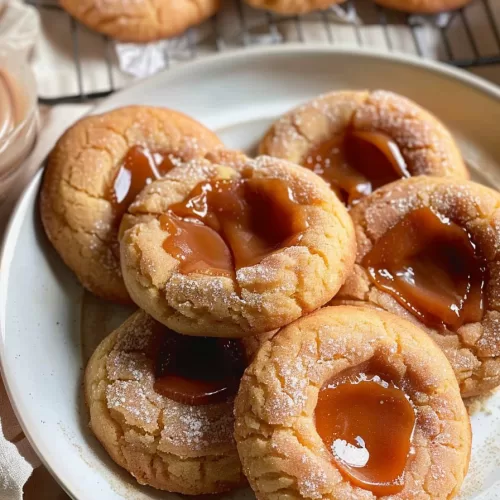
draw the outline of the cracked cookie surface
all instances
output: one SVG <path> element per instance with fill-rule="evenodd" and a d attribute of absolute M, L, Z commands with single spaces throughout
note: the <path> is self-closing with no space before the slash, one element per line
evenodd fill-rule
<path fill-rule="evenodd" d="M 452 369 L 441 351 L 425 333 L 407 321 L 386 312 L 360 307 L 339 306 L 324 308 L 296 321 L 279 332 L 271 341 L 264 344 L 243 377 L 235 406 L 236 423 L 235 436 L 244 471 L 259 500 L 288 499 L 370 500 L 379 498 L 425 500 L 449 500 L 457 494 L 467 471 L 471 446 L 471 433 L 469 419 Z M 378 496 L 351 483 L 340 471 L 315 428 L 315 411 L 320 390 L 329 380 L 341 373 L 372 361 L 389 373 L 393 382 L 403 387 L 415 409 L 416 424 L 412 440 L 413 448 L 406 463 L 404 490 L 389 496 Z"/>
<path fill-rule="evenodd" d="M 240 154 L 223 153 L 209 159 L 193 161 L 173 170 L 162 179 L 151 184 L 140 194 L 123 219 L 120 232 L 122 270 L 127 288 L 136 303 L 159 321 L 176 331 L 190 335 L 210 335 L 224 337 L 241 337 L 276 329 L 321 306 L 334 296 L 352 268 L 356 244 L 350 218 L 345 208 L 324 182 L 310 171 L 284 161 L 264 156 L 251 160 Z M 205 274 L 193 272 L 185 274 L 180 271 L 181 261 L 164 250 L 164 241 L 172 234 L 160 224 L 160 219 L 173 204 L 184 201 L 200 182 L 219 179 L 239 180 L 243 178 L 257 181 L 277 180 L 284 183 L 295 198 L 300 211 L 309 221 L 299 240 L 290 246 L 278 248 L 256 264 L 237 269 L 233 277 Z"/>
<path fill-rule="evenodd" d="M 396 145 L 404 161 L 407 174 L 412 176 L 425 175 L 468 178 L 468 173 L 458 149 L 449 131 L 431 114 L 406 98 L 390 92 L 378 90 L 379 91 L 340 91 L 326 94 L 300 106 L 285 115 L 272 125 L 260 144 L 260 153 L 286 159 L 301 165 L 309 164 L 314 165 L 315 159 L 311 157 L 317 147 L 334 139 L 355 133 L 373 133 L 382 134 Z"/>
<path fill-rule="evenodd" d="M 177 36 L 190 27 L 201 23 L 216 13 L 220 6 L 220 0 L 79 0 L 60 0 L 60 4 L 66 11 L 91 29 L 125 42 L 145 42 Z"/>
<path fill-rule="evenodd" d="M 90 413 L 90 427 L 115 462 L 132 474 L 139 483 L 168 491 L 194 495 L 225 492 L 245 483 L 233 437 L 234 421 L 232 400 L 222 403 L 200 406 L 183 405 L 154 392 L 154 346 L 157 336 L 163 334 L 165 328 L 142 311 L 138 311 L 99 345 L 88 364 L 85 375 L 85 394 Z"/>
<path fill-rule="evenodd" d="M 121 216 L 115 209 L 112 202 L 113 186 L 129 149 L 135 146 L 145 147 L 154 152 L 165 153 L 171 162 L 190 159 L 222 145 L 216 135 L 194 120 L 178 112 L 160 108 L 134 106 L 119 109 L 100 115 L 83 118 L 73 126 L 59 139 L 49 158 L 44 177 L 40 201 L 41 217 L 47 236 L 62 258 L 88 290 L 105 299 L 121 302 L 131 302 L 121 275 L 119 263 L 119 249 L 117 234 Z"/>
<path fill-rule="evenodd" d="M 452 179 L 421 177 L 396 182 L 380 189 L 351 210 L 351 215 L 355 225 L 358 244 L 358 252 L 354 270 L 334 300 L 335 304 L 345 302 L 362 301 L 402 316 L 421 327 L 443 350 L 454 370 L 464 398 L 486 392 L 500 384 L 500 263 L 500 196 L 497 192 L 476 183 Z M 425 325 L 390 295 L 373 284 L 366 269 L 361 265 L 364 257 L 378 240 L 408 214 L 427 206 L 468 231 L 475 247 L 485 262 L 487 279 L 484 288 L 486 306 L 481 321 L 465 323 L 454 331 L 449 328 L 437 329 Z"/>

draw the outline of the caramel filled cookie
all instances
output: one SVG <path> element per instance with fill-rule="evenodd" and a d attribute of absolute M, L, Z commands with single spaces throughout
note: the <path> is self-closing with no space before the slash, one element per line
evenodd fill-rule
<path fill-rule="evenodd" d="M 401 178 L 423 175 L 469 178 L 460 153 L 449 131 L 432 115 L 408 99 L 393 93 L 381 90 L 372 92 L 364 91 L 341 91 L 324 95 L 295 109 L 278 120 L 270 129 L 260 144 L 260 153 L 292 161 L 310 169 L 325 179 L 342 200 L 349 206 L 356 204 L 359 200 L 381 186 Z"/>
<path fill-rule="evenodd" d="M 235 406 L 236 423 L 235 436 L 244 471 L 259 500 L 290 498 L 350 500 L 388 499 L 395 500 L 449 500 L 458 493 L 468 468 L 471 445 L 470 423 L 453 371 L 442 352 L 426 334 L 411 323 L 391 314 L 362 307 L 341 306 L 324 308 L 289 325 L 263 346 L 243 376 Z"/>
<path fill-rule="evenodd" d="M 121 266 L 126 285 L 133 300 L 156 319 L 176 331 L 191 335 L 210 335 L 224 337 L 241 337 L 276 329 L 323 305 L 335 295 L 352 268 L 355 250 L 355 241 L 350 218 L 345 208 L 322 180 L 309 171 L 282 160 L 266 157 L 251 160 L 240 154 L 225 152 L 207 159 L 192 161 L 172 170 L 163 178 L 148 185 L 129 208 L 121 227 Z"/>
<path fill-rule="evenodd" d="M 302 14 L 318 10 L 323 10 L 334 4 L 342 3 L 345 0 L 244 0 L 250 5 L 254 7 L 268 10 L 283 14 Z"/>
<path fill-rule="evenodd" d="M 210 338 L 181 336 L 169 330 L 142 311 L 138 311 L 100 344 L 90 360 L 85 373 L 85 394 L 90 413 L 90 427 L 115 462 L 132 474 L 139 483 L 163 490 L 192 495 L 218 493 L 230 490 L 244 483 L 241 467 L 233 438 L 234 423 L 233 402 L 240 378 L 247 363 L 244 348 L 240 341 Z"/>
<path fill-rule="evenodd" d="M 182 34 L 185 30 L 206 20 L 217 12 L 220 6 L 220 0 L 86 0 L 60 0 L 61 6 L 70 14 L 91 29 L 125 42 L 147 42 L 176 36 Z"/>
<path fill-rule="evenodd" d="M 101 115 L 86 117 L 75 124 L 60 138 L 49 158 L 42 186 L 40 204 L 42 222 L 48 237 L 64 261 L 76 274 L 83 286 L 100 297 L 119 302 L 131 302 L 121 275 L 119 263 L 119 249 L 117 234 L 122 215 L 143 187 L 154 179 L 161 177 L 181 161 L 189 160 L 221 145 L 216 135 L 191 118 L 174 111 L 158 108 L 135 106 L 118 109 Z"/>
<path fill-rule="evenodd" d="M 471 2 L 471 0 L 374 0 L 376 3 L 385 7 L 411 13 L 437 13 L 461 8 Z"/>
<path fill-rule="evenodd" d="M 355 268 L 336 298 L 336 302 L 360 300 L 400 315 L 419 325 L 443 350 L 455 371 L 463 396 L 470 396 L 485 392 L 500 384 L 500 194 L 476 183 L 451 179 L 421 177 L 396 182 L 382 188 L 359 203 L 350 212 L 356 228 L 358 248 Z"/>

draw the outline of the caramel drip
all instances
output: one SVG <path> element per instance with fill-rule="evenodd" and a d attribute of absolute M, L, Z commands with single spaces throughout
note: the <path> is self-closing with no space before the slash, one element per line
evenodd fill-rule
<path fill-rule="evenodd" d="M 395 299 L 424 323 L 432 327 L 445 327 L 455 330 L 464 324 L 481 321 L 484 309 L 484 289 L 486 281 L 486 265 L 477 254 L 476 247 L 469 233 L 457 224 L 427 208 L 421 208 L 410 213 L 401 221 L 383 235 L 364 258 L 362 264 L 368 271 L 370 278 L 378 288 L 391 294 Z"/>
<path fill-rule="evenodd" d="M 410 177 L 405 161 L 397 144 L 388 136 L 382 133 L 373 131 L 352 131 L 347 132 L 344 136 L 338 136 L 321 143 L 310 151 L 305 162 L 304 166 L 312 170 L 330 184 L 332 188 L 348 206 L 354 205 L 362 198 L 381 186 L 401 178 Z"/>
<path fill-rule="evenodd" d="M 411 447 L 416 420 L 414 409 L 404 391 L 374 375 L 360 373 L 356 376 L 340 377 L 332 381 L 320 391 L 315 413 L 316 427 L 319 434 L 341 472 L 352 484 L 369 491 L 378 496 L 397 494 L 404 488 L 404 475 Z"/>
<path fill-rule="evenodd" d="M 186 274 L 195 273 L 232 276 L 236 270 L 257 264 L 264 258 L 281 248 L 297 244 L 308 225 L 307 219 L 289 187 L 282 180 L 276 179 L 252 178 L 235 180 L 214 180 L 201 183 L 196 186 L 184 201 L 171 206 L 168 213 L 160 217 L 161 227 L 170 234 L 164 242 L 164 249 L 180 262 L 180 272 Z"/>
<path fill-rule="evenodd" d="M 193 405 L 204 405 L 220 403 L 229 399 L 235 395 L 239 386 L 239 381 L 247 364 L 246 356 L 240 341 L 221 339 L 209 337 L 192 337 L 178 334 L 166 329 L 158 343 L 155 372 L 156 380 L 154 386 L 155 391 L 164 396 L 182 404 Z"/>
<path fill-rule="evenodd" d="M 142 146 L 136 146 L 130 148 L 127 152 L 121 166 L 116 175 L 109 198 L 112 202 L 116 213 L 122 215 L 128 208 L 145 186 L 167 174 L 174 166 L 168 153 L 153 152 Z"/>

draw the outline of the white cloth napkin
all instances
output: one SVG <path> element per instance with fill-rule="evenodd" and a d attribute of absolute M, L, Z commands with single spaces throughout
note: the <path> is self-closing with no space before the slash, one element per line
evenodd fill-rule
<path fill-rule="evenodd" d="M 10 404 L 4 385 L 0 379 L 0 500 L 14 500 L 22 497 L 22 489 L 32 472 L 33 468 L 39 464 L 38 459 L 24 436 Z"/>

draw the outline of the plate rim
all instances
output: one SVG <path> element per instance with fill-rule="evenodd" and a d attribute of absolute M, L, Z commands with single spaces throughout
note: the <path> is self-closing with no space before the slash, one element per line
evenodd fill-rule
<path fill-rule="evenodd" d="M 365 57 L 419 68 L 461 83 L 487 95 L 500 103 L 500 86 L 488 81 L 482 77 L 445 63 L 398 51 L 386 52 L 363 48 L 329 46 L 321 43 L 289 43 L 281 45 L 248 47 L 236 49 L 203 57 L 160 72 L 130 84 L 95 104 L 84 116 L 98 112 L 101 107 L 106 107 L 108 102 L 155 80 L 161 81 L 166 78 L 173 78 L 182 72 L 198 70 L 206 65 L 227 64 L 258 56 L 264 58 L 282 55 L 329 54 L 338 54 L 356 57 Z M 10 379 L 5 369 L 5 322 L 9 271 L 9 256 L 15 232 L 24 219 L 25 214 L 22 209 L 34 191 L 38 191 L 41 184 L 44 168 L 40 168 L 24 189 L 9 217 L 0 249 L 0 284 L 0 372 L 11 405 L 25 436 L 42 463 L 66 493 L 72 498 L 77 499 L 69 479 L 59 475 L 51 465 L 51 453 L 46 451 L 42 452 L 39 447 L 16 403 L 16 396 L 10 388 Z M 46 157 L 39 164 L 44 165 Z"/>

